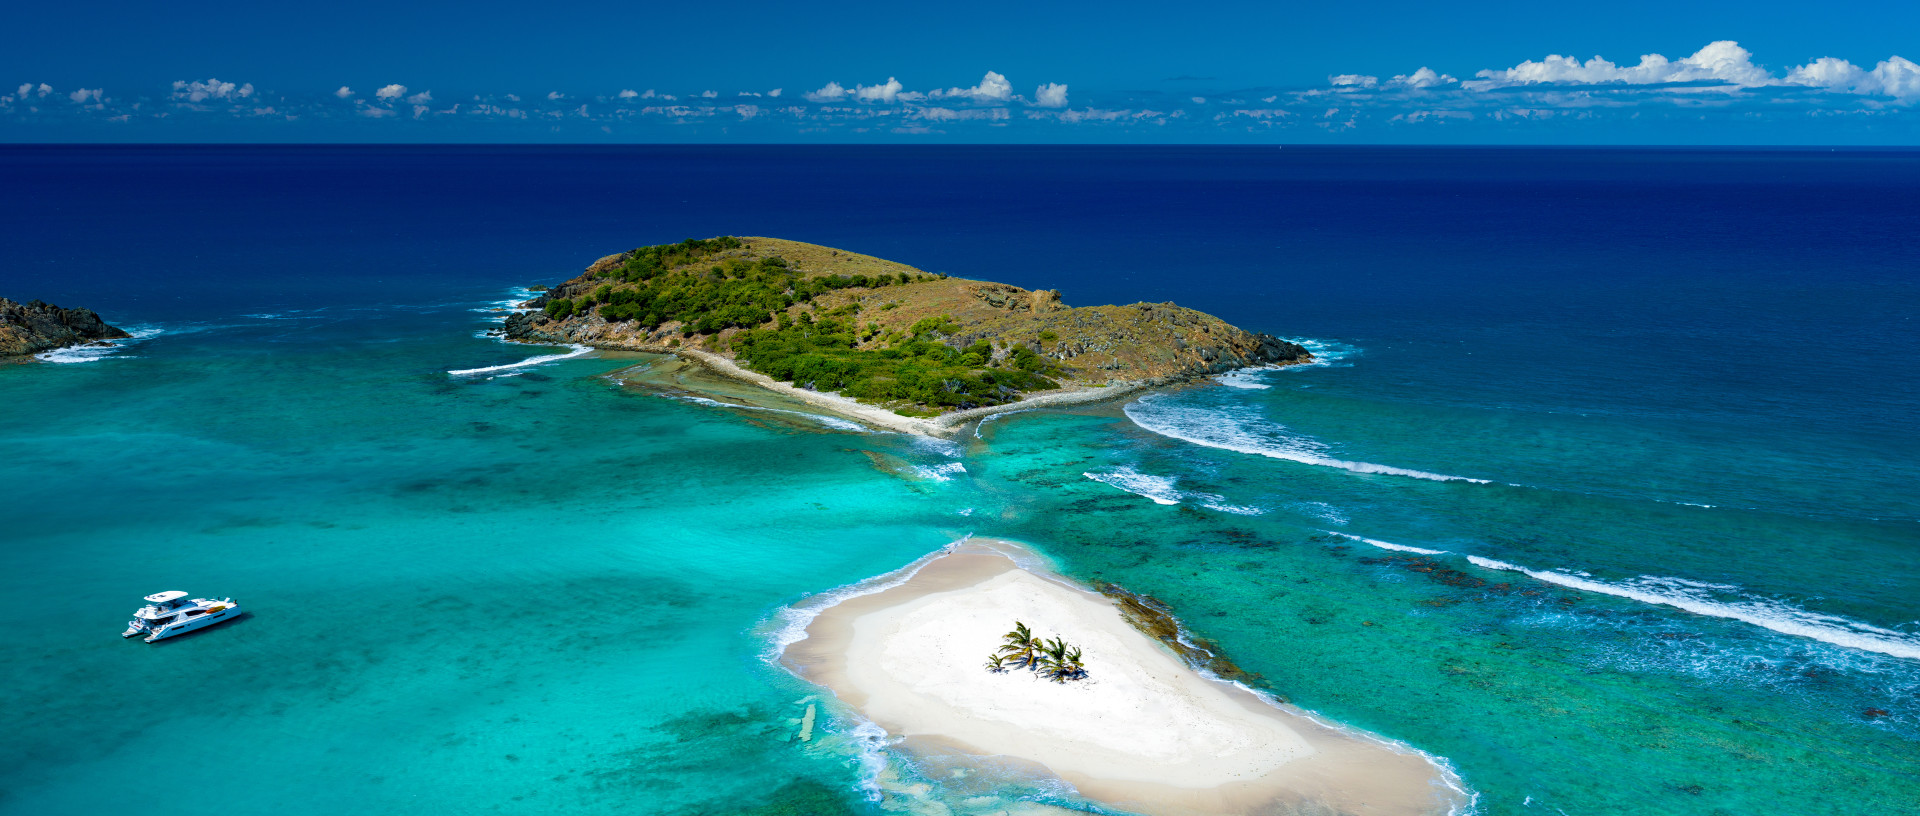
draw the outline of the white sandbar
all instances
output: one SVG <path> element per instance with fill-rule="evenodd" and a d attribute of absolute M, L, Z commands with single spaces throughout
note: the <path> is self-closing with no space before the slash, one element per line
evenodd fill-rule
<path fill-rule="evenodd" d="M 1132 627 L 1110 600 L 1042 570 L 1021 568 L 1009 555 L 1024 555 L 1012 542 L 977 540 L 927 562 L 910 580 L 884 591 L 846 599 L 822 611 L 809 625 L 806 638 L 788 646 L 783 658 L 801 675 L 826 687 L 884 729 L 903 737 L 908 752 L 1020 759 L 1074 785 L 1084 795 L 1112 806 L 1151 814 L 1244 814 L 1319 807 L 1357 814 L 1445 814 L 1460 800 L 1449 779 L 1425 757 L 1271 704 L 1241 688 L 1192 671 L 1162 644 Z M 1083 648 L 1089 679 L 1060 684 L 1023 670 L 991 673 L 982 666 L 1017 620 Z"/>

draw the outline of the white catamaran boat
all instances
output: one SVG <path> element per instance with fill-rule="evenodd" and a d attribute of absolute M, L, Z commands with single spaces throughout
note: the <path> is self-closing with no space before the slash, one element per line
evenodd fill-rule
<path fill-rule="evenodd" d="M 145 642 L 149 643 L 235 618 L 239 613 L 239 606 L 230 598 L 218 600 L 202 599 L 187 599 L 188 592 L 180 591 L 166 591 L 144 597 L 149 605 L 137 610 L 122 637 L 132 637 L 148 632 Z"/>

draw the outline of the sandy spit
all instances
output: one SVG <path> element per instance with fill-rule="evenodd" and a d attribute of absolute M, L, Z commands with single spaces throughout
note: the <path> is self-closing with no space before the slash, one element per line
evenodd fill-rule
<path fill-rule="evenodd" d="M 1449 776 L 1424 755 L 1283 706 L 1189 668 L 1159 642 L 1131 627 L 1110 600 L 1036 566 L 1040 561 L 1015 542 L 975 538 L 925 562 L 911 578 L 886 590 L 844 599 L 818 612 L 800 640 L 787 645 L 781 659 L 793 672 L 825 688 L 901 741 L 901 750 L 949 764 L 976 758 L 981 768 L 1020 768 L 1060 778 L 1088 798 L 1126 811 L 1173 816 L 1213 814 L 1340 813 L 1387 816 L 1450 813 L 1464 800 Z M 1059 685 L 1024 670 L 990 673 L 982 665 L 1016 621 L 1083 647 L 1090 678 Z"/>

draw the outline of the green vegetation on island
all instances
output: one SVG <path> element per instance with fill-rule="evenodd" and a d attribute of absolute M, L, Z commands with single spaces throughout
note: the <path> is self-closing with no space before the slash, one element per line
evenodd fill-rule
<path fill-rule="evenodd" d="M 1057 637 L 1049 639 L 1038 637 L 1022 622 L 1016 621 L 1014 630 L 1002 636 L 1004 643 L 987 661 L 985 667 L 990 672 L 1001 673 L 1013 668 L 1026 668 L 1058 683 L 1084 679 L 1089 676 L 1082 662 L 1082 650 Z"/>
<path fill-rule="evenodd" d="M 537 310 L 508 317 L 506 335 L 515 339 L 655 351 L 697 349 L 798 387 L 835 392 L 913 416 L 1014 403 L 1034 391 L 1156 379 L 1173 381 L 1250 365 L 1311 360 L 1304 349 L 1276 338 L 1245 332 L 1209 315 L 1163 303 L 1069 308 L 1055 292 L 931 274 L 911 266 L 823 246 L 779 239 L 723 236 L 639 248 L 599 259 L 580 276 L 554 286 L 531 303 Z"/>
<path fill-rule="evenodd" d="M 726 344 L 747 367 L 805 388 L 837 392 L 868 402 L 907 402 L 939 410 L 1001 404 L 1019 399 L 1022 392 L 1058 387 L 1044 373 L 1053 367 L 1024 345 L 996 358 L 994 344 L 983 340 L 960 350 L 940 341 L 961 328 L 948 318 L 919 320 L 906 330 L 882 334 L 877 323 L 859 326 L 857 304 L 847 304 L 825 311 L 788 311 L 832 291 L 879 289 L 939 277 L 906 273 L 809 276 L 792 268 L 779 254 L 752 259 L 715 256 L 743 247 L 738 238 L 724 237 L 640 248 L 624 254 L 619 263 L 593 275 L 600 283 L 581 297 L 548 299 L 543 314 L 557 320 L 593 313 L 611 323 L 631 322 L 650 332 L 673 323 L 683 338 L 727 332 Z"/>

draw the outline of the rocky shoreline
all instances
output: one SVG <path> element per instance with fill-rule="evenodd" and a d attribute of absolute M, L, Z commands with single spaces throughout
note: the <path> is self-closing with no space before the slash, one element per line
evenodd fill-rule
<path fill-rule="evenodd" d="M 0 357 L 30 355 L 66 347 L 89 344 L 112 345 L 103 341 L 130 337 L 129 333 L 106 323 L 94 312 L 85 308 L 66 309 L 36 300 L 24 304 L 0 297 Z"/>

